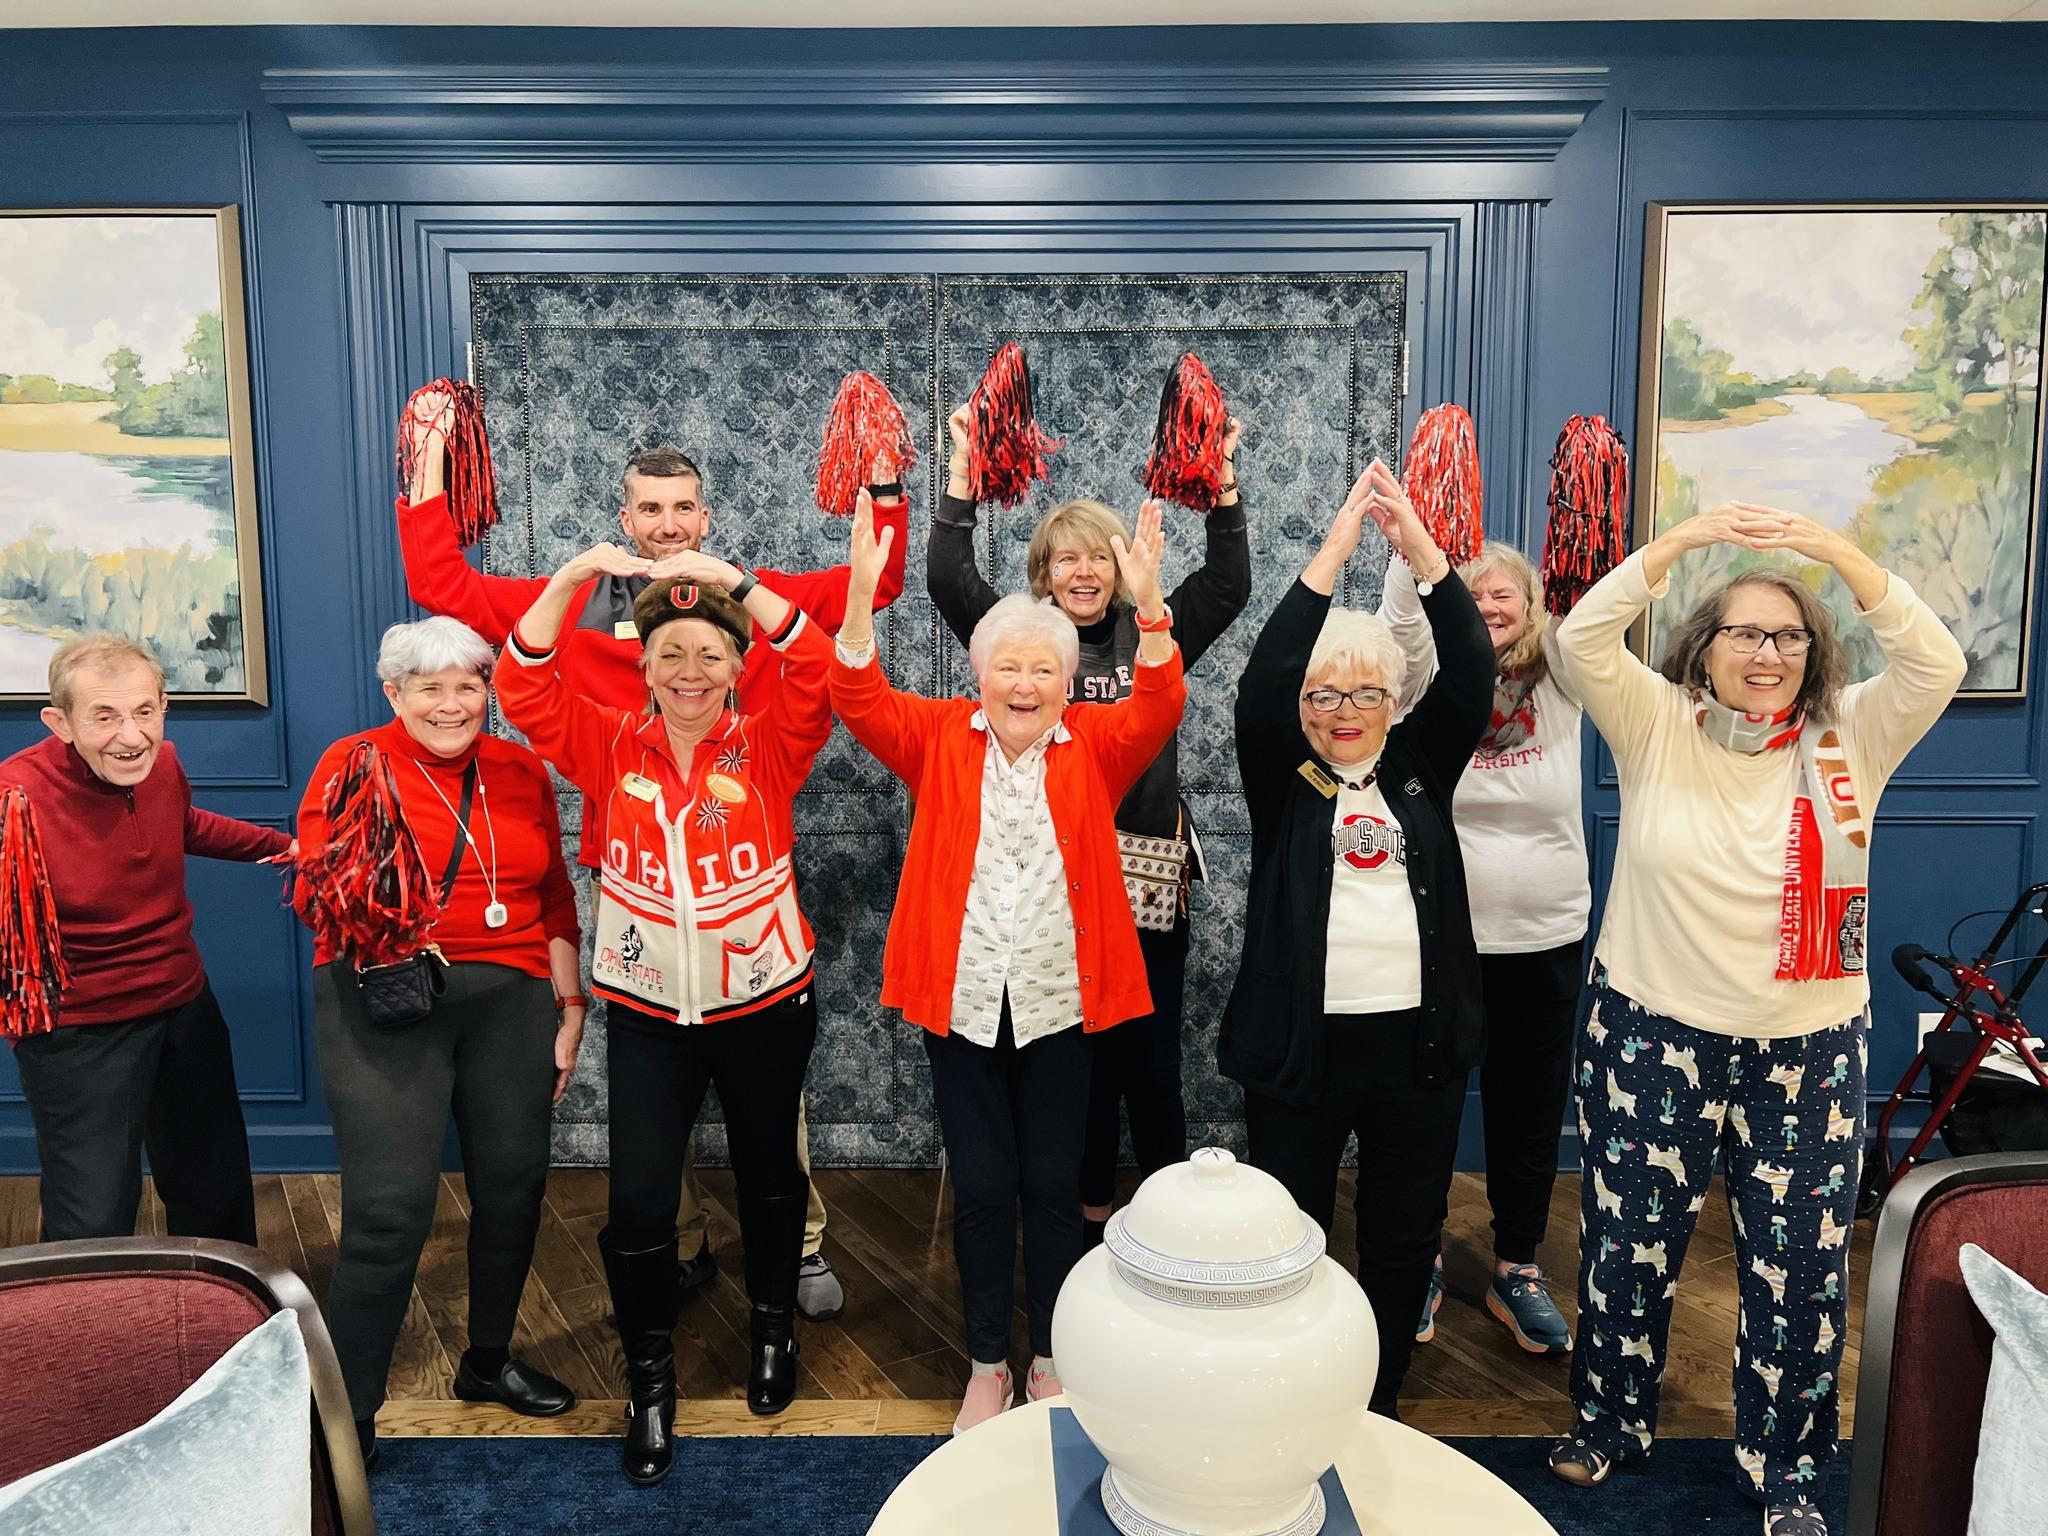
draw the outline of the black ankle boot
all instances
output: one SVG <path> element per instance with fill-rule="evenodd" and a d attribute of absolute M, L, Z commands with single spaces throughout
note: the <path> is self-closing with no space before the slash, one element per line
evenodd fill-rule
<path fill-rule="evenodd" d="M 676 1387 L 673 1335 L 677 1314 L 675 1239 L 645 1250 L 623 1252 L 612 1246 L 607 1228 L 599 1236 L 627 1369 L 628 1423 L 621 1445 L 622 1466 L 630 1482 L 648 1487 L 665 1479 L 672 1461 Z"/>
<path fill-rule="evenodd" d="M 753 1413 L 768 1416 L 783 1411 L 794 1396 L 799 1348 L 793 1331 L 807 1192 L 801 1188 L 793 1194 L 739 1199 L 748 1291 L 752 1302 L 748 1402 Z"/>
<path fill-rule="evenodd" d="M 777 1415 L 789 1405 L 795 1392 L 799 1346 L 794 1336 L 794 1308 L 752 1307 L 750 1324 L 751 1346 L 748 1403 L 751 1411 L 758 1415 Z"/>

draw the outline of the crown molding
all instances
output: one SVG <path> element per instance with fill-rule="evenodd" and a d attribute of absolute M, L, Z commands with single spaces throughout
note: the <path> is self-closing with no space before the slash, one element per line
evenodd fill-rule
<path fill-rule="evenodd" d="M 1600 66 L 1505 63 L 1299 68 L 1074 65 L 1068 68 L 911 75 L 874 71 L 515 67 L 278 68 L 264 71 L 263 92 L 320 160 L 336 163 L 484 164 L 1082 162 L 1258 161 L 1547 165 L 1607 93 L 1608 71 Z"/>

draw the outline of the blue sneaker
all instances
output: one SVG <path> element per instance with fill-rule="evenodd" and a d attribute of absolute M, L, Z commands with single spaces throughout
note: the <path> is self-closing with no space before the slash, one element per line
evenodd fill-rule
<path fill-rule="evenodd" d="M 1431 1280 L 1420 1322 L 1415 1335 L 1416 1343 L 1427 1343 L 1432 1341 L 1436 1333 L 1435 1316 L 1442 1303 L 1445 1292 L 1445 1280 L 1443 1267 L 1440 1261 L 1433 1266 Z"/>
<path fill-rule="evenodd" d="M 1496 1276 L 1485 1295 L 1487 1311 L 1508 1327 L 1520 1348 L 1532 1354 L 1551 1356 L 1567 1353 L 1573 1345 L 1569 1327 L 1549 1296 L 1541 1269 L 1533 1263 L 1513 1267 L 1506 1276 Z"/>

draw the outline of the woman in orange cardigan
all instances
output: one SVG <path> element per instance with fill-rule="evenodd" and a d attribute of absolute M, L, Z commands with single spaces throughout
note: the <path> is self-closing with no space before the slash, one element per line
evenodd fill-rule
<path fill-rule="evenodd" d="M 1083 1035 L 1153 1011 L 1113 829 L 1116 806 L 1176 730 L 1187 695 L 1158 576 L 1163 539 L 1157 508 L 1142 514 L 1132 547 L 1112 541 L 1143 632 L 1132 695 L 1117 704 L 1066 704 L 1079 646 L 1073 622 L 1052 605 L 1018 595 L 998 601 L 977 624 L 968 647 L 981 699 L 927 699 L 889 688 L 876 657 L 870 606 L 895 530 L 876 536 L 864 497 L 852 526 L 852 587 L 831 673 L 831 702 L 854 736 L 906 784 L 917 805 L 885 951 L 882 1001 L 925 1029 L 935 1100 L 956 1193 L 955 1246 L 972 1370 L 955 1434 L 1008 1408 L 1015 1397 L 1008 1363 L 1017 1206 L 1022 1198 L 1033 1401 L 1060 1392 L 1051 1354 L 1051 1319 L 1060 1284 L 1083 1250 L 1078 1191 L 1091 1060 Z"/>

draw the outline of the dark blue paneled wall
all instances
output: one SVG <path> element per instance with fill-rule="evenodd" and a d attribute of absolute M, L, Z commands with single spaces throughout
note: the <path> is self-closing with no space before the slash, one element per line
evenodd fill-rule
<path fill-rule="evenodd" d="M 2048 27 L 1661 26 L 867 33 L 252 29 L 0 33 L 0 207 L 241 204 L 244 216 L 273 697 L 269 710 L 180 706 L 171 726 L 206 806 L 284 825 L 323 746 L 382 711 L 368 672 L 375 631 L 405 610 L 389 516 L 388 443 L 395 382 L 461 368 L 468 274 L 488 270 L 1241 270 L 1338 267 L 1358 250 L 1411 253 L 1417 353 L 1408 410 L 1446 394 L 1475 404 L 1487 444 L 1493 527 L 1527 534 L 1551 434 L 1574 411 L 1633 418 L 1643 215 L 1646 200 L 2048 199 Z M 2038 612 L 2029 703 L 1958 706 L 1914 755 L 1886 797 L 1876 860 L 1875 953 L 1907 938 L 1935 943 L 1958 913 L 2000 903 L 2044 866 L 2035 839 L 2044 731 Z M 264 872 L 196 862 L 191 873 L 202 942 L 232 1024 L 259 1166 L 330 1166 L 304 980 L 310 954 Z M 452 69 L 484 65 L 572 77 L 588 110 L 565 130 L 582 149 L 545 156 L 489 147 L 445 90 Z M 415 82 L 423 110 L 397 128 L 409 144 L 349 148 L 303 78 L 287 90 L 322 159 L 262 87 L 266 69 L 384 70 L 382 123 Z M 1489 149 L 1462 151 L 1427 115 L 1477 80 L 1598 102 L 1549 164 L 1544 115 L 1500 114 Z M 1101 103 L 1146 83 L 1254 82 L 1267 106 L 1116 111 Z M 1882 1092 L 1904 1062 L 1915 1006 L 1901 985 L 1879 976 L 1871 1080 Z M 0 1172 L 31 1170 L 34 1149 L 9 1062 L 0 1058 Z M 1345 148 L 1338 112 L 1308 110 L 1298 144 L 1285 106 L 1289 79 L 1327 85 L 1357 113 L 1359 144 Z M 1004 119 L 1007 82 L 1071 76 L 1097 73 L 1091 107 L 1056 108 L 1027 92 Z M 1617 807 L 1596 766 L 1587 802 L 1602 860 Z M 715 115 L 646 89 L 649 70 L 698 83 Z M 0 708 L 0 752 L 36 739 L 33 710 Z M 508 86 L 495 128 L 519 136 L 525 75 Z M 924 89 L 862 111 L 862 80 Z M 1371 137 L 1402 134 L 1401 153 L 1374 152 Z"/>

